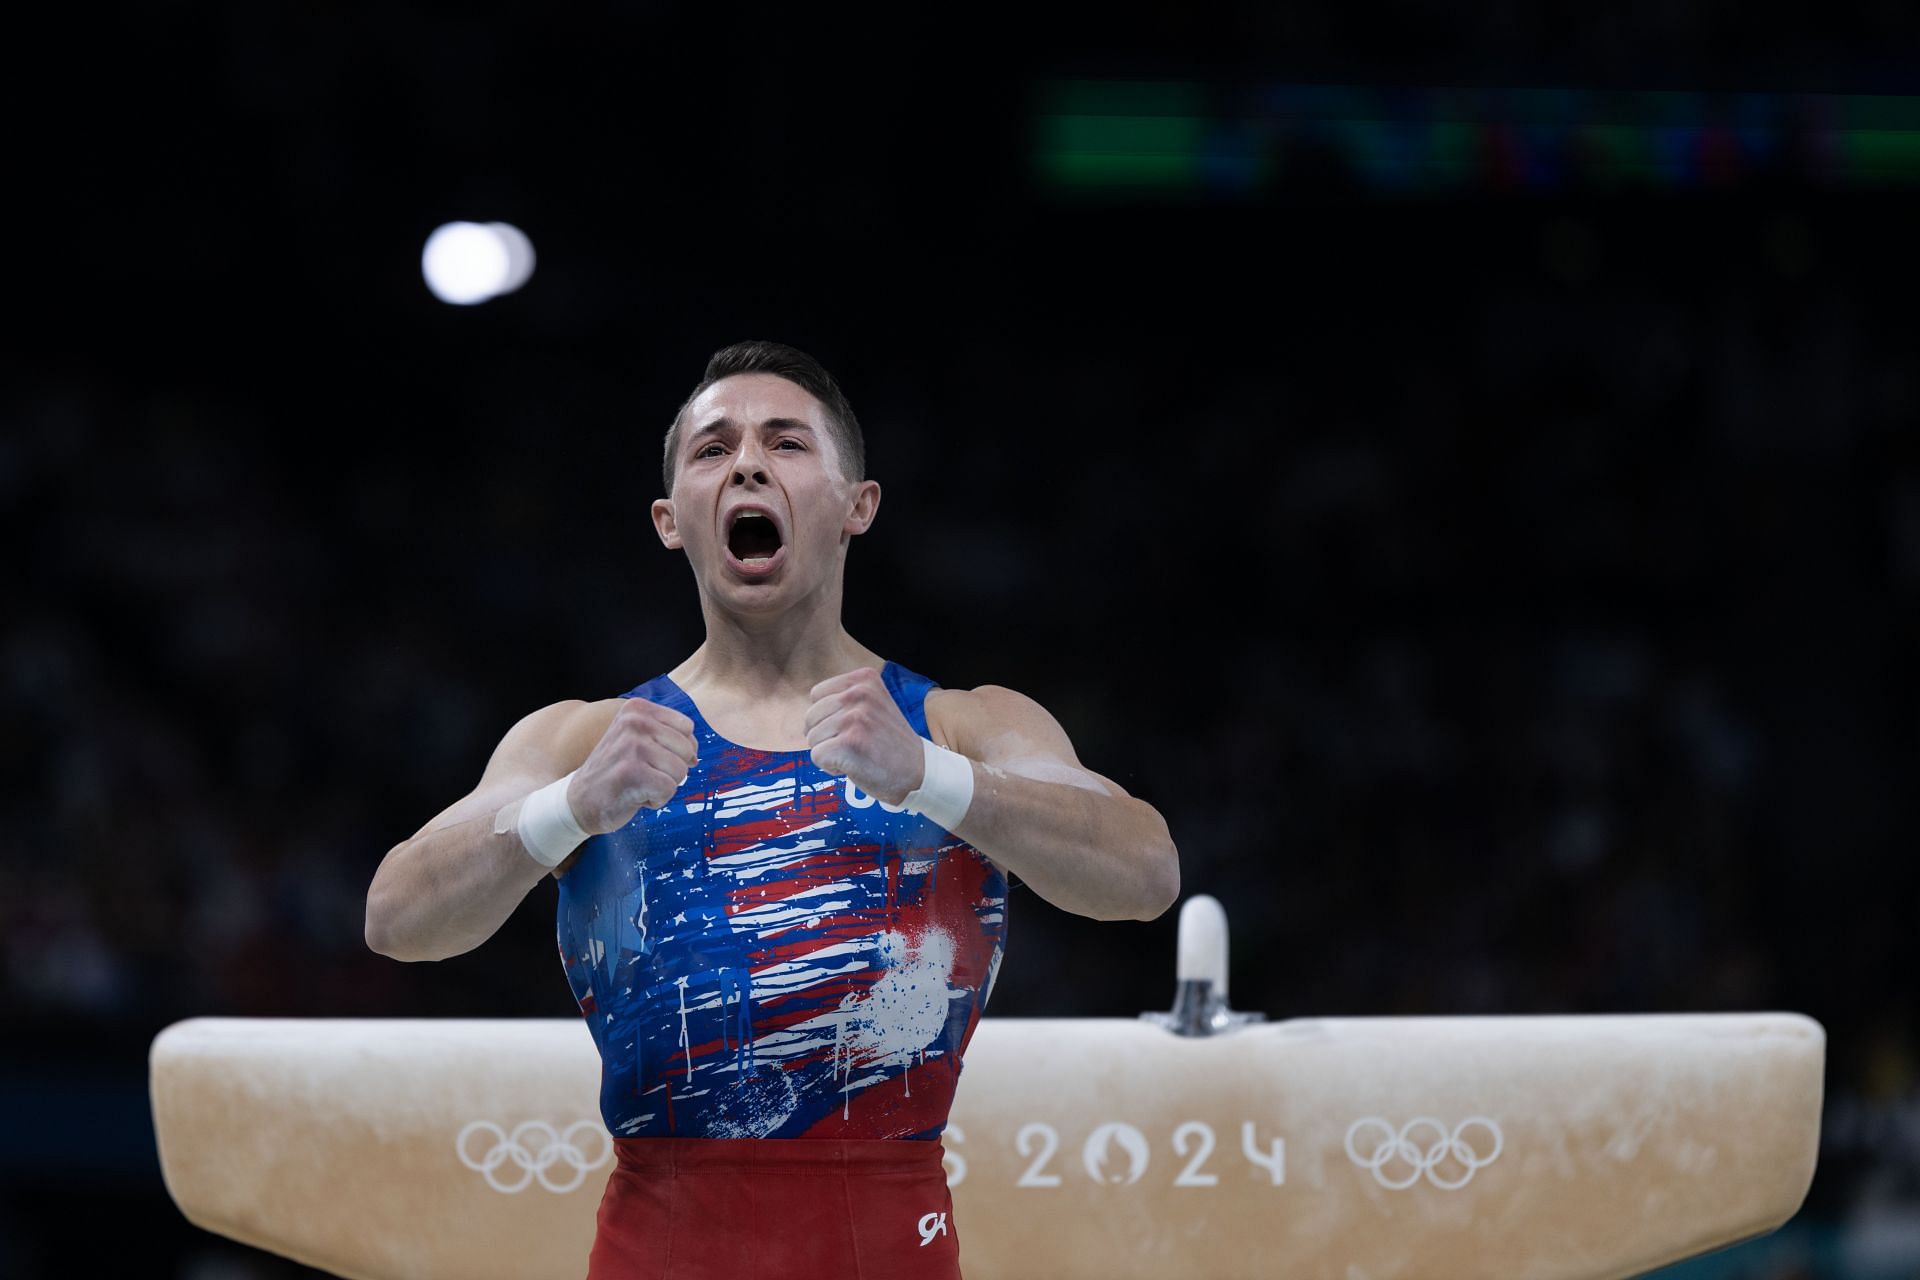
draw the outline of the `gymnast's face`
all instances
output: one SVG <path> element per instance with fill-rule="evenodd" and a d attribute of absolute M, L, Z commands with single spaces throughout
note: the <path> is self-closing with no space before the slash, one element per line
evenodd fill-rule
<path fill-rule="evenodd" d="M 676 468 L 672 494 L 653 503 L 651 515 L 664 545 L 685 550 L 704 597 L 738 612 L 777 612 L 816 597 L 822 590 L 838 591 L 847 544 L 870 526 L 878 506 L 880 486 L 872 480 L 853 482 L 845 476 L 824 406 L 804 388 L 774 374 L 742 374 L 716 382 L 687 406 L 676 447 Z"/>

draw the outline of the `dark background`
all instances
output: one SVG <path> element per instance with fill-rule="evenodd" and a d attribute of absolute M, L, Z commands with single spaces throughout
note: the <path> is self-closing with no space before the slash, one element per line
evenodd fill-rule
<path fill-rule="evenodd" d="M 364 890 L 383 853 L 471 786 L 501 733 L 541 704 L 616 694 L 678 663 L 701 639 L 692 580 L 647 525 L 664 428 L 713 349 L 749 336 L 792 342 L 827 363 L 861 415 L 883 509 L 848 561 L 847 626 L 865 644 L 948 685 L 1009 684 L 1052 709 L 1089 763 L 1161 808 L 1181 848 L 1185 888 L 1229 904 L 1236 1004 L 1274 1016 L 1793 1009 L 1830 1033 L 1823 1161 L 1805 1211 L 1777 1236 L 1678 1270 L 1700 1277 L 1920 1275 L 1920 1090 L 1915 1059 L 1916 615 L 1920 608 L 1920 266 L 1914 10 L 1893 4 L 1825 5 L 1790 18 L 1690 0 L 1630 9 L 1250 6 L 1141 21 L 890 13 L 875 18 L 658 4 L 489 17 L 437 9 L 175 3 L 76 13 L 68 30 L 21 40 L 9 152 L 10 331 L 0 362 L 0 759 L 0 1275 L 146 1274 L 216 1280 L 313 1274 L 186 1225 L 158 1179 L 144 1057 L 160 1028 L 188 1016 L 577 1016 L 554 954 L 550 882 L 481 950 L 437 965 L 401 966 L 364 948 Z M 1176 919 L 1097 925 L 1019 891 L 993 1014 L 1127 1016 L 1170 1000 Z M 436 302 L 418 272 L 426 234 L 459 218 L 514 222 L 540 253 L 525 289 L 473 309 Z M 1445 166 L 1381 141 L 1464 118 Z M 1581 147 L 1600 115 L 1643 161 L 1612 166 Z"/>

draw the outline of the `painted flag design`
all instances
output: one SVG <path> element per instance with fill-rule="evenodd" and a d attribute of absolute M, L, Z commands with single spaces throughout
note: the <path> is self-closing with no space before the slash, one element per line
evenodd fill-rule
<path fill-rule="evenodd" d="M 625 828 L 590 840 L 561 881 L 556 934 L 568 981 L 602 1057 L 602 1118 L 615 1137 L 936 1138 L 945 1126 L 966 1046 L 990 993 L 1005 946 L 1006 877 L 980 852 L 920 815 L 892 810 L 813 764 L 808 753 L 749 750 L 719 737 L 682 690 L 663 674 L 627 693 L 677 709 L 694 721 L 699 760 L 678 792 L 661 810 L 642 809 Z M 923 703 L 932 681 L 889 662 L 884 683 L 916 732 L 927 735 Z"/>

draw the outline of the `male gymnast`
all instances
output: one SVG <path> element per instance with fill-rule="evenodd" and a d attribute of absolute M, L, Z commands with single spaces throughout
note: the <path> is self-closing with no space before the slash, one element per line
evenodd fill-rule
<path fill-rule="evenodd" d="M 567 978 L 603 1060 L 602 1113 L 618 1155 L 599 1209 L 589 1280 L 959 1277 L 958 1246 L 940 1145 L 967 1043 L 989 996 L 1003 954 L 1009 873 L 1059 908 L 1099 919 L 1154 919 L 1179 896 L 1178 854 L 1159 812 L 1081 764 L 1065 731 L 1040 704 L 1007 688 L 946 689 L 861 645 L 841 624 L 844 567 L 851 540 L 872 527 L 882 491 L 865 473 L 863 438 L 851 406 L 827 371 L 806 354 L 773 342 L 744 342 L 717 352 L 665 435 L 664 496 L 650 510 L 661 543 L 688 556 L 705 621 L 706 641 L 676 667 L 613 699 L 561 701 L 524 717 L 499 742 L 476 788 L 386 854 L 369 887 L 365 937 L 375 951 L 399 960 L 437 960 L 469 951 L 491 936 L 543 874 L 559 879 L 558 943 Z"/>

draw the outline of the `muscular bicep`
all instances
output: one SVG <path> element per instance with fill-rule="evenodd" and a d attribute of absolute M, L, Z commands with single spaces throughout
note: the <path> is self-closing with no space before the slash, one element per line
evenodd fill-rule
<path fill-rule="evenodd" d="M 982 686 L 963 695 L 969 702 L 953 719 L 957 750 L 989 768 L 1039 781 L 1058 783 L 1113 796 L 1127 796 L 1127 792 L 1115 782 L 1087 768 L 1078 757 L 1071 740 L 1055 718 L 1035 701 L 1008 688 Z"/>
<path fill-rule="evenodd" d="M 577 768 L 605 727 L 594 730 L 592 723 L 601 704 L 570 700 L 549 705 L 522 718 L 510 729 L 495 748 L 475 788 L 425 823 L 413 838 L 488 814 Z"/>

